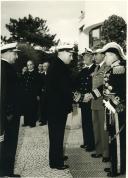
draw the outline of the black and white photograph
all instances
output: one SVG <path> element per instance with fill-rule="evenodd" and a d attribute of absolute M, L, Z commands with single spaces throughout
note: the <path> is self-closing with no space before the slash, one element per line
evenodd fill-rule
<path fill-rule="evenodd" d="M 127 90 L 127 42 L 127 0 L 79 0 L 42 0 L 38 1 L 34 0 L 19 0 L 13 1 L 0 0 L 1 14 L 1 25 L 0 29 L 1 39 L 0 43 L 1 59 L 0 67 L 1 75 L 0 79 L 1 83 L 0 106 L 0 177 L 57 178 L 103 178 L 112 177 L 127 178 L 127 149 L 126 124 L 127 112 L 126 108 Z"/>

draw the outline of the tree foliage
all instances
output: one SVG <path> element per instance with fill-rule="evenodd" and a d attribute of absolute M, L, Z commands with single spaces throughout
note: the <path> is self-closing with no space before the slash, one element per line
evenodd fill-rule
<path fill-rule="evenodd" d="M 105 43 L 112 42 L 112 41 L 116 42 L 122 46 L 125 51 L 126 49 L 126 36 L 127 26 L 125 21 L 122 17 L 115 15 L 110 16 L 107 20 L 105 20 L 103 24 L 101 33 L 102 35 L 102 39 L 105 40 Z"/>
<path fill-rule="evenodd" d="M 32 15 L 29 14 L 28 17 L 20 18 L 18 20 L 11 18 L 10 19 L 10 23 L 8 24 L 6 24 L 6 28 L 8 29 L 11 34 L 13 40 L 23 42 L 29 42 L 30 44 L 39 45 L 43 47 L 45 47 L 49 48 L 54 45 L 56 44 L 55 39 L 56 34 L 52 35 L 51 33 L 50 35 L 49 29 L 46 23 L 48 21 L 38 18 L 40 17 L 37 17 L 33 18 Z"/>

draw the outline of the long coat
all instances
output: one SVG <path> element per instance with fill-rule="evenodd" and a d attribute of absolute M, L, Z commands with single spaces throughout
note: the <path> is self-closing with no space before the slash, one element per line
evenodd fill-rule
<path fill-rule="evenodd" d="M 68 114 L 71 111 L 72 107 L 72 86 L 71 82 L 70 73 L 67 66 L 63 63 L 63 61 L 58 58 L 55 58 L 53 64 L 51 64 L 48 70 L 48 73 L 46 85 L 46 99 L 47 115 L 50 116 L 59 116 L 57 118 L 62 115 Z M 52 118 L 54 117 L 48 117 L 48 119 Z"/>
<path fill-rule="evenodd" d="M 7 62 L 3 60 L 1 60 L 2 77 L 1 78 L 1 98 L 2 112 L 1 116 L 2 122 L 2 130 L 4 133 L 4 138 L 2 154 L 3 158 L 2 157 L 2 162 L 0 161 L 2 165 L 2 172 L 4 175 L 8 175 L 13 173 L 14 167 L 15 156 L 16 152 L 18 136 L 19 124 L 19 117 L 20 113 L 19 102 L 20 101 L 19 94 L 19 90 L 18 81 L 16 73 L 11 65 Z M 1 164 L 0 167 L 1 169 Z"/>

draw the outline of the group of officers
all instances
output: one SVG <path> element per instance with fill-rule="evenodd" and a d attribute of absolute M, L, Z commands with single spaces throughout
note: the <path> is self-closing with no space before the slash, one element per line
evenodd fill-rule
<path fill-rule="evenodd" d="M 114 42 L 112 42 L 105 45 L 102 49 L 98 49 L 94 52 L 90 49 L 86 49 L 82 54 L 85 66 L 79 74 L 76 81 L 76 90 L 74 94 L 74 98 L 76 102 L 78 102 L 81 108 L 82 120 L 83 139 L 84 143 L 80 147 L 85 149 L 86 151 L 90 152 L 95 150 L 95 154 L 91 154 L 91 157 L 96 158 L 102 157 L 102 162 L 110 162 L 111 164 L 109 168 L 108 167 L 104 169 L 108 177 L 114 177 L 125 173 L 126 167 L 126 58 L 122 49 L 121 46 Z M 93 61 L 94 58 L 95 64 Z"/>
<path fill-rule="evenodd" d="M 75 79 L 76 80 L 72 80 L 71 73 L 68 66 L 73 59 L 74 49 L 72 45 L 59 46 L 57 49 L 57 54 L 51 61 L 50 65 L 46 61 L 46 72 L 38 71 L 40 72 L 35 71 L 33 61 L 27 61 L 27 68 L 24 68 L 19 80 L 12 66 L 17 57 L 17 44 L 15 43 L 4 45 L 1 49 L 2 58 L 1 63 L 2 74 L 1 81 L 1 98 L 2 113 L 0 121 L 0 176 L 18 177 L 19 175 L 14 175 L 14 167 L 16 150 L 17 146 L 20 116 L 24 115 L 24 126 L 36 127 L 38 102 L 39 100 L 41 113 L 40 125 L 44 125 L 48 121 L 49 141 L 49 166 L 53 169 L 63 170 L 70 167 L 64 163 L 69 157 L 64 155 L 63 145 L 65 128 L 68 114 L 72 111 L 72 103 L 79 103 L 79 107 L 81 108 L 82 118 L 83 143 L 80 147 L 90 152 L 95 150 L 95 154 L 90 155 L 94 158 L 98 158 L 102 157 L 103 162 L 110 162 L 110 168 L 105 168 L 108 177 L 113 177 L 121 174 L 125 174 L 126 166 L 126 58 L 122 49 L 121 46 L 114 42 L 110 42 L 101 49 L 94 51 L 86 47 L 81 55 L 83 59 L 84 66 Z"/>

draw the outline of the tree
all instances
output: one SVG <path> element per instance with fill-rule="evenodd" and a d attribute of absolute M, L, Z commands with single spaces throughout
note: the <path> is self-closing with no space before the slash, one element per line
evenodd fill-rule
<path fill-rule="evenodd" d="M 105 40 L 105 43 L 112 42 L 112 41 L 116 42 L 123 47 L 124 51 L 126 51 L 126 36 L 127 26 L 125 21 L 122 17 L 115 15 L 110 16 L 107 20 L 104 21 L 101 32 L 102 38 L 102 40 Z"/>
<path fill-rule="evenodd" d="M 55 39 L 56 34 L 52 35 L 53 34 L 50 34 L 48 26 L 46 24 L 47 21 L 39 18 L 40 17 L 37 17 L 33 18 L 32 15 L 29 14 L 28 17 L 20 18 L 18 20 L 10 18 L 10 23 L 8 24 L 6 24 L 6 28 L 8 29 L 11 34 L 13 40 L 20 42 L 29 42 L 31 44 L 36 45 L 40 45 L 40 46 L 49 48 L 54 45 L 56 44 Z"/>

